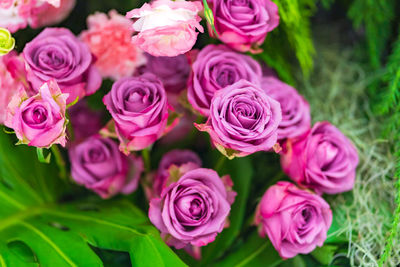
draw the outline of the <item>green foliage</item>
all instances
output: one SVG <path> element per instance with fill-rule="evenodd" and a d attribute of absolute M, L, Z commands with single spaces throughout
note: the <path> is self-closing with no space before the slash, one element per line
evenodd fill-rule
<path fill-rule="evenodd" d="M 279 28 L 282 28 L 290 45 L 294 51 L 303 72 L 307 77 L 313 68 L 313 56 L 315 51 L 312 39 L 310 22 L 310 18 L 316 9 L 315 2 L 314 0 L 278 0 L 274 1 L 278 6 L 280 18 L 280 23 Z M 280 43 L 274 52 L 279 51 L 282 43 Z M 268 36 L 267 38 L 267 44 L 268 42 Z"/>
<path fill-rule="evenodd" d="M 274 267 L 279 265 L 283 260 L 275 250 L 270 242 L 267 238 L 260 238 L 256 230 L 250 236 L 238 250 L 231 253 L 225 258 L 216 264 L 216 266 L 223 267 L 228 267 L 233 266 L 237 267 L 250 266 L 259 267 L 265 266 Z"/>
<path fill-rule="evenodd" d="M 377 69 L 381 64 L 381 58 L 391 34 L 392 28 L 392 24 L 395 13 L 395 8 L 396 0 L 354 0 L 349 8 L 348 15 L 352 20 L 355 28 L 359 28 L 363 27 L 365 30 L 365 35 L 367 42 L 369 60 L 372 67 Z"/>
<path fill-rule="evenodd" d="M 57 177 L 57 168 L 53 165 L 41 164 L 36 160 L 34 150 L 25 146 L 14 147 L 7 136 L 0 134 L 0 197 L 1 204 L 0 215 L 0 266 L 103 266 L 101 260 L 90 246 L 104 249 L 128 252 L 133 266 L 185 266 L 180 260 L 160 238 L 157 230 L 151 225 L 146 216 L 141 211 L 125 200 L 105 201 L 82 201 L 70 203 L 56 203 L 68 187 Z"/>

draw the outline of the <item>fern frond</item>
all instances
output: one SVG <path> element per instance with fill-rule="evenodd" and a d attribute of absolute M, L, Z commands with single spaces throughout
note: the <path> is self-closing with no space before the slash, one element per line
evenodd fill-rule
<path fill-rule="evenodd" d="M 381 63 L 381 57 L 384 50 L 389 39 L 392 28 L 392 22 L 394 17 L 395 5 L 395 0 L 355 0 L 351 5 L 348 12 L 348 16 L 353 20 L 354 28 L 360 28 L 364 26 L 367 43 L 370 64 L 375 69 L 380 67 Z"/>
<path fill-rule="evenodd" d="M 310 17 L 314 12 L 316 8 L 314 0 L 276 0 L 275 2 L 278 6 L 280 18 L 280 24 L 285 32 L 289 42 L 294 51 L 304 75 L 308 76 L 313 68 L 313 56 L 315 53 L 311 32 L 310 23 Z"/>

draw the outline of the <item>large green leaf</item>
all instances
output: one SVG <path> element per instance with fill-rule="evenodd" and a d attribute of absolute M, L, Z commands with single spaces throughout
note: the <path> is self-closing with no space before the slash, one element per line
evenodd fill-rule
<path fill-rule="evenodd" d="M 34 149 L 25 146 L 15 147 L 10 143 L 7 136 L 0 133 L 0 266 L 103 266 L 102 262 L 90 246 L 111 250 L 128 252 L 133 266 L 184 266 L 181 261 L 161 239 L 158 232 L 143 213 L 126 200 L 79 202 L 56 204 L 66 185 L 57 178 L 57 168 L 52 165 L 46 165 L 38 163 L 35 157 Z"/>
<path fill-rule="evenodd" d="M 239 267 L 250 266 L 255 267 L 259 266 L 261 267 L 265 266 L 272 267 L 278 266 L 283 261 L 270 242 L 267 238 L 260 238 L 255 230 L 250 236 L 236 251 L 232 251 L 229 255 L 216 264 L 216 266 L 223 267 L 233 267 L 231 266 Z"/>

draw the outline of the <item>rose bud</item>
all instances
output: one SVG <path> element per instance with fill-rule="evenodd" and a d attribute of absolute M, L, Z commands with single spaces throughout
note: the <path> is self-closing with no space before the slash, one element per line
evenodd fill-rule
<path fill-rule="evenodd" d="M 73 128 L 74 142 L 79 142 L 99 132 L 103 126 L 101 121 L 103 113 L 102 111 L 91 110 L 85 100 L 82 100 L 68 109 L 69 116 L 71 124 Z"/>
<path fill-rule="evenodd" d="M 328 122 L 318 122 L 313 127 L 308 134 L 301 138 L 295 139 L 288 139 L 283 147 L 283 151 L 281 155 L 281 165 L 284 171 L 291 179 L 304 186 L 315 190 L 319 193 L 335 194 L 351 190 L 354 185 L 356 174 L 356 170 L 359 160 L 356 148 L 347 137 L 334 126 Z"/>
<path fill-rule="evenodd" d="M 300 253 L 307 254 L 313 251 L 317 246 L 321 247 L 326 239 L 328 231 L 332 222 L 332 213 L 329 204 L 321 197 L 308 191 L 299 189 L 294 185 L 288 182 L 281 181 L 269 188 L 262 198 L 257 208 L 255 216 L 255 223 L 259 228 L 259 234 L 263 237 L 268 236 L 271 242 L 282 258 L 286 259 L 291 258 Z"/>
<path fill-rule="evenodd" d="M 210 110 L 210 115 L 206 123 L 201 125 L 195 124 L 198 129 L 209 133 L 211 138 L 212 142 L 220 152 L 230 159 L 237 157 L 243 157 L 258 151 L 268 151 L 275 147 L 277 140 L 277 130 L 282 118 L 280 105 L 277 101 L 268 96 L 262 89 L 243 79 L 236 83 L 216 92 L 212 100 Z"/>
<path fill-rule="evenodd" d="M 162 82 L 167 93 L 171 93 L 175 94 L 179 93 L 186 88 L 189 75 L 190 71 L 190 67 L 188 58 L 184 55 L 180 55 L 175 57 L 156 57 L 146 53 L 147 62 L 144 68 L 140 70 L 141 73 L 150 72 L 157 76 Z"/>
<path fill-rule="evenodd" d="M 71 177 L 78 183 L 93 191 L 103 198 L 108 198 L 118 193 L 129 194 L 137 189 L 139 180 L 144 168 L 142 159 L 133 155 L 127 157 L 118 150 L 118 145 L 110 139 L 100 137 L 98 134 L 87 139 L 83 142 L 73 147 L 69 150 L 69 154 L 71 163 Z"/>
<path fill-rule="evenodd" d="M 262 79 L 261 86 L 268 95 L 280 103 L 282 111 L 282 120 L 278 128 L 278 139 L 283 140 L 287 138 L 292 138 L 301 136 L 309 130 L 311 126 L 311 121 L 310 108 L 308 102 L 292 87 L 282 82 L 274 77 L 263 77 Z"/>
<path fill-rule="evenodd" d="M 15 40 L 11 35 L 11 34 L 7 29 L 3 28 L 0 27 L 0 56 L 3 56 L 7 54 L 14 49 L 15 45 Z"/>
<path fill-rule="evenodd" d="M 222 232 L 230 212 L 230 207 L 233 202 L 236 193 L 224 185 L 223 181 L 214 170 L 199 168 L 187 172 L 175 182 L 171 183 L 168 187 L 164 188 L 160 198 L 153 198 L 150 203 L 149 216 L 151 221 L 161 232 L 161 234 L 167 244 L 179 249 L 186 247 L 190 245 L 197 247 L 205 246 L 209 243 L 214 241 L 218 233 Z"/>
<path fill-rule="evenodd" d="M 88 46 L 91 52 L 95 55 L 96 59 L 95 65 L 100 72 L 103 78 L 110 78 L 116 80 L 120 78 L 132 76 L 138 66 L 144 64 L 146 60 L 143 52 L 134 45 L 131 41 L 133 30 L 131 26 L 131 21 L 127 18 L 119 14 L 114 10 L 110 10 L 109 15 L 102 13 L 97 13 L 88 17 L 87 22 L 89 29 L 81 33 L 81 38 Z"/>
<path fill-rule="evenodd" d="M 164 155 L 161 160 L 158 169 L 157 173 L 153 182 L 153 190 L 155 195 L 160 196 L 163 188 L 165 188 L 172 171 L 178 171 L 179 173 L 183 173 L 189 170 L 193 169 L 200 168 L 202 164 L 201 160 L 197 154 L 189 150 L 181 150 L 177 149 L 169 152 Z"/>
<path fill-rule="evenodd" d="M 261 52 L 260 46 L 264 41 L 268 33 L 277 27 L 279 23 L 278 6 L 270 0 L 258 0 L 240 1 L 236 0 L 232 1 L 220 0 L 209 0 L 215 19 L 215 27 L 218 34 L 218 38 L 223 42 L 233 48 L 242 52 L 246 52 L 249 51 L 254 53 Z"/>
<path fill-rule="evenodd" d="M 20 89 L 18 93 L 14 95 L 8 106 L 5 124 L 8 128 L 13 128 L 19 140 L 18 144 L 24 144 L 41 148 L 48 148 L 54 144 L 60 144 L 65 147 L 66 141 L 66 126 L 68 122 L 65 115 L 67 94 L 62 94 L 57 84 L 54 80 L 50 80 L 42 85 L 39 90 L 38 94 L 29 98 L 24 90 Z"/>
<path fill-rule="evenodd" d="M 202 4 L 198 1 L 193 2 L 187 1 L 156 0 L 150 4 L 146 3 L 140 8 L 128 12 L 126 16 L 129 18 L 137 19 L 133 25 L 133 29 L 139 33 L 132 38 L 133 43 L 146 52 L 154 56 L 164 56 L 173 57 L 187 52 L 192 49 L 197 39 L 198 33 L 196 29 L 203 33 L 203 28 L 200 24 L 201 19 L 197 13 L 203 9 Z"/>
<path fill-rule="evenodd" d="M 82 98 L 86 95 L 93 94 L 101 85 L 102 79 L 96 68 L 92 65 L 93 58 L 88 47 L 74 36 L 68 29 L 62 28 L 46 28 L 34 39 L 26 45 L 23 51 L 23 55 L 25 60 L 28 74 L 27 75 L 28 80 L 31 84 L 34 91 L 38 89 L 43 82 L 53 78 L 59 85 L 63 93 L 68 93 L 69 97 L 66 104 L 68 104 L 74 101 L 77 97 Z"/>
<path fill-rule="evenodd" d="M 255 84 L 256 85 L 260 85 L 262 74 L 261 68 L 258 62 L 253 59 L 249 56 L 235 52 L 223 45 L 208 45 L 200 51 L 192 67 L 192 71 L 188 85 L 188 101 L 192 104 L 193 108 L 205 116 L 209 116 L 209 110 L 212 99 L 216 91 L 220 90 L 242 79 L 246 80 Z"/>
<path fill-rule="evenodd" d="M 125 153 L 144 149 L 148 147 L 170 130 L 177 124 L 178 119 L 174 120 L 171 125 L 167 125 L 168 116 L 169 116 L 167 99 L 165 90 L 160 80 L 150 73 L 146 73 L 140 76 L 134 77 L 124 78 L 114 83 L 111 90 L 103 99 L 103 101 L 114 120 L 116 133 L 121 142 L 120 149 Z M 106 135 L 111 135 L 106 128 L 102 132 Z"/>

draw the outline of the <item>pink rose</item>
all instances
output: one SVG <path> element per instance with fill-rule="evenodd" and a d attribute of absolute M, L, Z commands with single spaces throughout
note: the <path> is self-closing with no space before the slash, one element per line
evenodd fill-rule
<path fill-rule="evenodd" d="M 138 186 L 139 180 L 144 168 L 142 159 L 133 155 L 127 157 L 118 150 L 118 145 L 110 139 L 96 135 L 87 139 L 83 142 L 73 147 L 69 150 L 69 154 L 71 162 L 71 174 L 73 179 L 78 183 L 95 192 L 103 198 L 108 198 L 118 193 L 129 194 L 136 190 Z"/>
<path fill-rule="evenodd" d="M 314 250 L 318 246 L 322 246 L 327 237 L 327 232 L 331 225 L 332 221 L 332 213 L 328 203 L 321 197 L 308 191 L 299 189 L 294 185 L 288 182 L 279 182 L 275 185 L 270 187 L 263 196 L 257 208 L 255 216 L 255 223 L 259 228 L 259 234 L 263 237 L 267 235 L 275 248 L 283 259 L 291 258 L 300 253 L 307 254 Z"/>
<path fill-rule="evenodd" d="M 209 133 L 213 143 L 220 152 L 230 159 L 235 157 L 243 157 L 259 151 L 269 151 L 276 147 L 277 139 L 277 130 L 282 118 L 280 105 L 277 101 L 268 96 L 261 88 L 245 80 L 241 80 L 235 83 L 215 92 L 211 102 L 210 115 L 206 123 L 201 125 L 195 125 L 200 131 L 204 131 Z"/>
<path fill-rule="evenodd" d="M 146 3 L 139 9 L 135 9 L 127 13 L 127 17 L 137 19 L 132 28 L 139 33 L 132 38 L 133 42 L 143 50 L 154 56 L 167 56 L 171 57 L 186 53 L 193 47 L 196 41 L 198 33 L 196 32 L 196 28 L 203 33 L 203 28 L 200 24 L 201 18 L 196 14 L 203 9 L 200 2 L 157 0 L 150 4 Z"/>
<path fill-rule="evenodd" d="M 170 109 L 168 104 L 165 90 L 160 80 L 155 76 L 149 73 L 146 73 L 140 76 L 123 78 L 114 83 L 111 90 L 103 99 L 103 101 L 111 115 L 115 125 L 114 129 L 120 141 L 120 147 L 121 151 L 125 152 L 141 150 L 148 147 L 170 130 L 178 123 L 178 119 L 172 119 L 171 125 L 167 125 Z M 101 132 L 106 135 L 113 136 L 112 132 L 108 126 Z"/>
<path fill-rule="evenodd" d="M 292 138 L 301 136 L 309 130 L 311 126 L 311 121 L 310 108 L 308 103 L 296 90 L 296 89 L 282 82 L 274 77 L 262 77 L 261 86 L 269 96 L 276 100 L 280 103 L 282 111 L 282 120 L 278 128 L 278 139 L 281 140 L 288 138 Z"/>
<path fill-rule="evenodd" d="M 96 56 L 97 60 L 95 63 L 103 78 L 111 78 L 115 80 L 124 77 L 132 76 L 138 66 L 142 65 L 146 60 L 142 51 L 130 41 L 134 32 L 131 26 L 130 20 L 119 14 L 114 10 L 110 10 L 109 15 L 102 13 L 97 13 L 88 17 L 87 22 L 89 29 L 81 33 L 81 38 L 88 46 L 92 53 Z"/>
<path fill-rule="evenodd" d="M 319 193 L 335 194 L 351 190 L 354 185 L 356 174 L 356 170 L 359 160 L 356 148 L 347 137 L 334 126 L 328 122 L 318 122 L 313 127 L 305 136 L 297 139 L 288 139 L 284 145 L 281 157 L 281 164 L 283 169 L 288 176 L 299 184 L 306 187 L 314 189 Z"/>
<path fill-rule="evenodd" d="M 245 1 L 239 0 L 209 0 L 215 19 L 215 27 L 221 41 L 235 49 L 244 52 L 249 51 L 254 53 L 262 51 L 259 47 L 264 41 L 268 33 L 277 27 L 279 23 L 279 19 L 278 8 L 276 4 L 270 0 L 249 0 Z"/>
<path fill-rule="evenodd" d="M 66 126 L 68 122 L 65 116 L 66 106 L 66 100 L 69 94 L 62 94 L 60 89 L 54 80 L 50 80 L 41 86 L 37 95 L 28 98 L 27 94 L 24 90 L 20 90 L 12 99 L 8 106 L 5 124 L 8 127 L 14 129 L 20 144 L 25 144 L 32 146 L 43 148 L 47 148 L 54 144 L 60 144 L 65 147 L 66 141 Z"/>
<path fill-rule="evenodd" d="M 224 229 L 230 209 L 236 194 L 231 188 L 232 184 L 226 185 L 223 183 L 228 179 L 221 179 L 218 174 L 214 170 L 202 168 L 197 168 L 189 171 L 168 186 L 163 189 L 160 198 L 153 198 L 150 203 L 149 213 L 149 217 L 151 221 L 161 232 L 162 237 L 166 240 L 167 244 L 180 249 L 190 245 L 197 247 L 205 246 L 209 243 L 214 241 L 217 235 Z"/>

